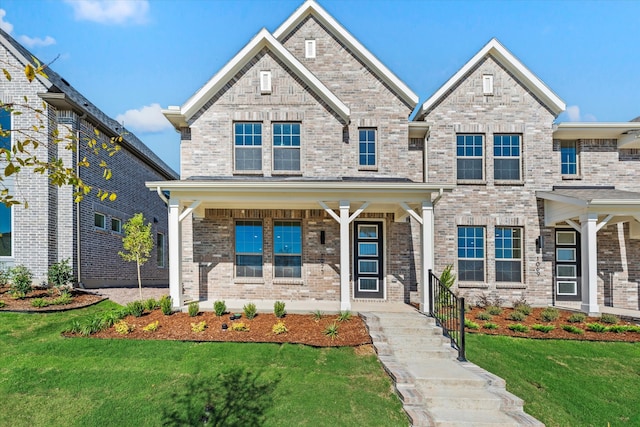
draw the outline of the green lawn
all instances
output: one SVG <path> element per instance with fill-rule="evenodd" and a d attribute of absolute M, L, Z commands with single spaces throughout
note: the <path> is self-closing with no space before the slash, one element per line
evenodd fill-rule
<path fill-rule="evenodd" d="M 170 421 L 185 421 L 189 415 L 199 418 L 205 394 L 210 394 L 215 400 L 209 412 L 210 420 L 218 420 L 219 425 L 234 425 L 234 418 L 245 411 L 249 417 L 264 415 L 260 424 L 267 426 L 294 425 L 332 426 L 353 425 L 399 426 L 409 424 L 400 402 L 393 393 L 390 382 L 374 355 L 356 356 L 352 348 L 318 349 L 298 345 L 166 342 L 162 341 L 104 340 L 86 338 L 61 338 L 60 333 L 76 317 L 87 317 L 98 311 L 117 307 L 112 302 L 104 302 L 92 307 L 67 313 L 39 314 L 0 313 L 0 425 L 25 426 L 157 426 Z M 238 425 L 255 424 L 250 422 L 235 419 Z"/>
<path fill-rule="evenodd" d="M 467 355 L 469 360 L 506 380 L 508 390 L 525 400 L 525 411 L 537 418 L 548 426 L 608 426 L 640 426 L 640 343 L 586 342 L 555 340 L 536 340 L 474 334 L 467 334 Z"/>

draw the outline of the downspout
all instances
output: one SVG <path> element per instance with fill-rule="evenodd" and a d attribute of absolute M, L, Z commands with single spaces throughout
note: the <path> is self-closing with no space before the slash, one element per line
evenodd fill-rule
<path fill-rule="evenodd" d="M 423 149 L 423 182 L 426 183 L 428 182 L 428 163 L 427 144 L 429 139 L 430 133 L 430 128 L 429 128 L 424 138 Z"/>
<path fill-rule="evenodd" d="M 78 286 L 84 288 L 84 285 L 82 285 L 81 274 L 81 232 L 80 209 L 80 202 L 76 203 L 74 199 L 73 202 L 76 206 L 76 235 L 77 257 L 76 264 L 77 262 L 77 282 Z M 75 166 L 75 172 L 78 178 L 79 177 L 80 171 L 79 160 L 80 152 L 80 120 L 86 115 L 82 113 L 82 116 L 78 116 L 77 125 L 76 135 Z"/>

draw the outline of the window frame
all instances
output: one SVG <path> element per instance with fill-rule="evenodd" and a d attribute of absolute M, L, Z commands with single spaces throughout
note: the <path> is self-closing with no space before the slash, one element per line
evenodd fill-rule
<path fill-rule="evenodd" d="M 156 257 L 157 267 L 162 268 L 166 268 L 166 239 L 165 234 L 161 232 L 156 232 Z"/>
<path fill-rule="evenodd" d="M 258 121 L 238 121 L 233 123 L 233 136 L 234 156 L 233 163 L 234 173 L 261 173 L 263 169 L 262 158 L 263 160 L 263 123 Z M 252 151 L 259 151 L 258 160 L 259 158 L 259 169 L 242 168 L 238 168 L 238 162 L 240 157 L 237 153 L 244 151 L 249 152 Z M 244 126 L 251 125 L 251 133 L 246 132 L 247 128 Z M 238 134 L 238 126 L 242 126 L 242 133 Z M 255 132 L 255 126 L 259 126 L 259 134 Z M 252 143 L 247 145 L 249 138 Z M 258 144 L 255 140 L 259 137 Z M 246 162 L 244 158 L 241 161 Z"/>
<path fill-rule="evenodd" d="M 286 173 L 299 174 L 302 170 L 302 156 L 301 152 L 302 140 L 302 126 L 301 122 L 273 122 L 271 127 L 272 131 L 272 171 L 277 174 L 288 174 Z M 297 150 L 297 157 L 298 169 L 282 168 L 278 168 L 278 162 L 279 160 L 283 162 L 290 160 L 294 163 L 295 159 L 277 159 L 276 152 L 294 152 L 293 150 Z M 284 126 L 291 126 L 291 132 L 287 134 L 283 132 Z M 281 138 L 280 145 L 276 145 L 276 138 Z M 288 145 L 284 144 L 286 141 L 289 137 L 290 144 Z M 276 131 L 278 126 L 281 130 L 277 135 Z M 297 134 L 292 130 L 297 127 Z M 296 138 L 297 136 L 297 145 L 295 145 Z"/>
<path fill-rule="evenodd" d="M 499 182 L 504 181 L 514 182 L 519 182 L 523 180 L 522 161 L 522 134 L 515 134 L 505 133 L 503 134 L 494 134 L 493 139 L 494 157 L 493 155 L 494 171 L 494 180 Z M 497 176 L 497 172 L 499 169 L 497 167 L 498 163 L 502 161 L 514 160 L 517 159 L 518 165 L 518 178 L 512 178 L 514 177 L 502 178 Z M 498 139 L 502 139 L 507 137 L 512 138 L 516 137 L 518 142 L 517 147 L 517 155 L 509 154 L 505 155 L 504 150 L 505 148 L 503 144 L 500 144 L 503 154 L 497 154 L 498 146 Z M 513 146 L 510 144 L 508 150 L 513 150 Z"/>
<path fill-rule="evenodd" d="M 106 218 L 108 217 L 104 214 L 99 212 L 94 212 L 94 228 L 98 230 L 101 230 L 106 231 L 107 229 L 106 225 L 107 223 Z M 98 225 L 97 221 L 98 217 L 102 217 L 102 226 Z"/>
<path fill-rule="evenodd" d="M 579 176 L 580 172 L 579 163 L 579 159 L 578 140 L 560 140 L 560 172 L 563 177 L 575 177 Z M 565 161 L 565 146 L 570 145 L 568 149 L 572 150 L 572 154 L 569 155 L 573 157 L 573 162 L 569 161 Z M 565 165 L 569 168 L 573 166 L 575 172 L 565 171 Z"/>
<path fill-rule="evenodd" d="M 273 254 L 273 277 L 276 279 L 302 279 L 302 266 L 303 244 L 302 222 L 297 220 L 278 219 L 273 221 L 273 244 L 272 248 Z M 293 241 L 293 251 L 299 246 L 299 251 L 295 252 L 278 252 L 278 245 L 276 241 L 277 237 L 277 226 L 295 226 L 297 229 L 299 241 Z M 286 259 L 297 260 L 297 265 L 293 266 L 290 264 L 279 266 L 277 261 Z M 289 275 L 283 273 L 287 267 L 292 268 L 293 273 Z M 279 273 L 279 267 L 283 269 Z"/>
<path fill-rule="evenodd" d="M 377 170 L 378 166 L 378 132 L 376 127 L 362 127 L 358 129 L 358 168 L 361 170 Z M 369 163 L 368 160 L 373 154 L 373 163 Z M 373 137 L 373 142 L 368 137 L 372 131 Z M 369 148 L 373 147 L 373 153 L 369 153 Z M 366 149 L 363 154 L 363 143 Z M 363 155 L 366 161 L 363 165 Z M 366 138 L 363 142 L 363 134 Z"/>
<path fill-rule="evenodd" d="M 272 91 L 272 74 L 270 70 L 262 70 L 259 74 L 260 84 L 259 82 L 261 94 L 270 94 Z"/>
<path fill-rule="evenodd" d="M 264 226 L 263 221 L 259 220 L 243 219 L 234 221 L 234 278 L 262 278 L 264 270 Z M 238 236 L 238 225 L 256 226 L 260 226 L 260 247 L 259 251 L 239 251 L 238 248 L 239 241 Z M 260 257 L 260 262 L 258 263 L 240 265 L 238 256 L 243 257 Z M 255 274 L 246 274 L 246 271 L 250 271 L 250 268 L 254 268 Z M 239 267 L 250 267 L 243 270 L 243 274 L 238 273 L 240 272 Z"/>
<path fill-rule="evenodd" d="M 0 206 L 0 209 L 9 209 L 9 224 L 10 228 L 7 233 L 10 234 L 9 239 L 9 255 L 0 255 L 0 259 L 4 260 L 13 259 L 14 255 L 13 250 L 15 247 L 14 236 L 15 238 L 14 231 L 15 227 L 14 216 L 14 210 L 12 205 L 8 207 L 4 206 Z M 4 232 L 0 234 L 5 234 Z"/>
<path fill-rule="evenodd" d="M 495 249 L 494 247 L 495 278 L 496 282 L 521 283 L 523 282 L 523 239 L 524 231 L 522 227 L 496 226 L 494 232 L 495 239 L 494 242 Z M 518 264 L 518 280 L 509 280 L 503 279 L 499 273 L 499 263 Z M 502 235 L 500 238 L 498 235 L 498 230 L 510 230 L 511 236 Z M 501 242 L 506 243 L 507 241 L 511 241 L 511 246 L 508 247 L 503 244 L 500 245 L 497 243 Z M 513 255 L 517 253 L 519 256 L 506 256 L 509 252 Z M 500 250 L 503 254 L 498 254 Z M 517 241 L 518 245 L 514 245 Z"/>
<path fill-rule="evenodd" d="M 485 135 L 476 133 L 458 133 L 456 136 L 456 177 L 457 181 L 462 181 L 485 182 L 485 153 L 486 149 L 485 144 Z M 480 161 L 480 177 L 461 177 L 460 172 L 470 170 L 465 168 L 460 168 L 460 162 L 466 160 L 475 162 Z M 475 151 L 477 148 L 476 139 L 480 137 L 480 154 L 478 155 Z M 473 143 L 469 148 L 466 143 L 468 138 L 473 138 Z M 460 147 L 460 138 L 462 138 L 463 145 Z M 472 154 L 467 153 L 468 150 L 472 150 Z M 461 149 L 463 150 L 463 154 L 459 154 Z"/>
<path fill-rule="evenodd" d="M 457 226 L 457 250 L 458 272 L 458 280 L 462 282 L 480 282 L 484 283 L 486 279 L 486 226 Z M 482 261 L 482 279 L 475 278 L 467 279 L 466 276 L 468 269 L 462 267 L 461 260 L 463 263 L 471 261 Z M 471 245 L 460 246 L 461 239 L 473 239 L 474 243 Z M 474 236 L 468 235 L 461 236 L 461 230 L 468 230 L 470 229 L 474 229 Z M 476 251 L 481 251 L 480 257 L 475 253 L 476 256 L 468 256 L 470 251 Z M 479 238 L 481 238 L 481 247 L 476 247 L 475 242 Z M 482 233 L 480 237 L 475 234 L 479 229 Z M 461 250 L 464 251 L 464 256 L 461 256 Z M 472 270 L 470 274 L 475 274 Z"/>
<path fill-rule="evenodd" d="M 2 126 L 3 131 L 10 131 L 8 135 L 4 137 L 0 137 L 0 148 L 4 148 L 7 150 L 11 150 L 13 146 L 13 136 L 14 132 L 11 131 L 12 129 L 13 116 L 12 116 L 11 112 L 4 109 L 0 109 L 0 125 L 3 125 L 2 121 L 6 120 L 7 127 Z M 5 147 L 5 143 L 8 144 Z"/>
<path fill-rule="evenodd" d="M 122 220 L 118 218 L 112 217 L 111 218 L 111 225 L 110 227 L 111 231 L 116 233 L 121 234 L 122 232 Z M 114 223 L 115 221 L 118 225 L 117 229 L 114 229 Z"/>

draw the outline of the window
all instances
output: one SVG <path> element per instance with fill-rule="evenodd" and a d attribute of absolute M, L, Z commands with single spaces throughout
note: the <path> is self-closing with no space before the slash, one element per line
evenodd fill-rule
<path fill-rule="evenodd" d="M 258 171 L 262 170 L 262 124 L 253 122 L 234 123 L 235 165 L 235 171 Z"/>
<path fill-rule="evenodd" d="M 484 227 L 458 227 L 458 275 L 460 281 L 470 281 L 483 282 L 485 277 L 484 272 Z"/>
<path fill-rule="evenodd" d="M 111 230 L 117 233 L 121 233 L 122 231 L 122 225 L 121 220 L 116 218 L 112 218 L 111 221 Z"/>
<path fill-rule="evenodd" d="M 306 40 L 305 41 L 305 58 L 315 58 L 316 56 L 316 40 L 314 39 L 308 39 Z"/>
<path fill-rule="evenodd" d="M 160 267 L 165 267 L 165 252 L 166 248 L 165 241 L 165 235 L 161 233 L 157 233 L 156 246 L 157 266 Z"/>
<path fill-rule="evenodd" d="M 496 278 L 496 282 L 521 282 L 522 278 L 522 228 L 495 227 L 495 248 Z"/>
<path fill-rule="evenodd" d="M 301 249 L 302 245 L 301 240 L 301 226 L 300 222 L 294 221 L 274 221 L 274 247 L 274 270 L 276 278 L 290 277 L 291 278 L 301 278 Z"/>
<path fill-rule="evenodd" d="M 99 213 L 95 213 L 94 216 L 94 224 L 96 228 L 102 229 L 106 229 L 106 219 L 104 214 Z"/>
<path fill-rule="evenodd" d="M 376 129 L 359 129 L 359 166 L 376 166 Z"/>
<path fill-rule="evenodd" d="M 266 94 L 267 94 L 271 93 L 272 89 L 271 71 L 261 71 L 260 74 L 260 85 L 261 93 Z"/>
<path fill-rule="evenodd" d="M 0 257 L 12 257 L 12 208 L 8 207 L 3 204 L 0 204 Z"/>
<path fill-rule="evenodd" d="M 494 135 L 494 180 L 520 180 L 520 135 Z"/>
<path fill-rule="evenodd" d="M 457 135 L 456 139 L 457 151 L 456 149 L 457 161 L 457 179 L 462 180 L 483 180 L 483 135 Z"/>
<path fill-rule="evenodd" d="M 11 149 L 11 132 L 9 132 L 11 129 L 11 113 L 4 109 L 0 109 L 0 127 L 2 130 L 0 133 L 0 148 L 3 148 L 9 150 Z"/>
<path fill-rule="evenodd" d="M 300 123 L 274 123 L 273 128 L 274 164 L 274 170 L 279 171 L 300 171 Z"/>
<path fill-rule="evenodd" d="M 577 141 L 561 141 L 561 171 L 562 175 L 578 175 L 578 166 Z"/>
<path fill-rule="evenodd" d="M 262 277 L 263 245 L 263 229 L 261 221 L 237 221 L 235 227 L 235 235 L 236 277 Z"/>
<path fill-rule="evenodd" d="M 483 81 L 482 79 L 483 87 L 483 94 L 486 95 L 493 95 L 494 91 L 493 84 L 493 75 L 483 75 Z"/>

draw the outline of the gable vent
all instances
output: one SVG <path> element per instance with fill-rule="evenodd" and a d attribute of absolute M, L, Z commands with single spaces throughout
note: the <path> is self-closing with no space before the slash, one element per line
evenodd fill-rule
<path fill-rule="evenodd" d="M 486 95 L 492 95 L 494 94 L 493 81 L 493 75 L 483 75 L 482 81 L 483 85 L 483 94 Z"/>
<path fill-rule="evenodd" d="M 308 39 L 306 40 L 305 41 L 305 58 L 315 58 L 316 56 L 316 40 L 314 39 Z"/>
<path fill-rule="evenodd" d="M 260 74 L 260 87 L 261 93 L 266 94 L 272 93 L 271 92 L 272 88 L 271 75 L 271 71 L 261 71 Z"/>

